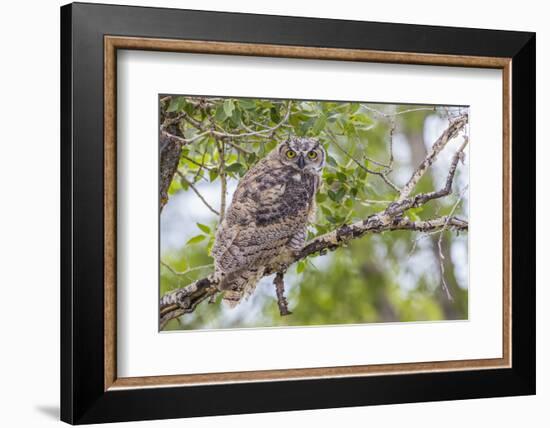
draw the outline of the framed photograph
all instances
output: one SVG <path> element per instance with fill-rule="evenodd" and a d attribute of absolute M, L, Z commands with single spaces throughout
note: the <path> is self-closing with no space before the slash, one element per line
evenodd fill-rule
<path fill-rule="evenodd" d="M 62 250 L 61 317 L 61 419 L 75 424 L 535 394 L 535 35 L 531 33 L 76 3 L 61 7 Z"/>

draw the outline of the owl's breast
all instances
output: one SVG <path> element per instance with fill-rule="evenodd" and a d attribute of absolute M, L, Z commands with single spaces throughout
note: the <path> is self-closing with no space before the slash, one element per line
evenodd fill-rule
<path fill-rule="evenodd" d="M 313 198 L 316 190 L 316 176 L 309 173 L 300 172 L 293 170 L 295 171 L 289 171 L 286 175 L 284 197 L 289 200 L 291 200 L 301 206 L 309 205 L 310 200 Z"/>

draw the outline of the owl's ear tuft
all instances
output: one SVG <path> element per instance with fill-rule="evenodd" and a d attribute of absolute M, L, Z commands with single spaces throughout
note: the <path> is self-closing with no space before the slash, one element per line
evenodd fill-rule
<path fill-rule="evenodd" d="M 285 150 L 288 150 L 289 146 L 290 148 L 291 137 L 288 138 L 280 143 L 277 148 L 279 153 L 281 153 Z"/>

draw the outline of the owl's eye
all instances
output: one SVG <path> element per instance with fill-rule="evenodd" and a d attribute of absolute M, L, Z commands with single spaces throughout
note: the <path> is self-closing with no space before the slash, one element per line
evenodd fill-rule
<path fill-rule="evenodd" d="M 316 159 L 318 155 L 317 152 L 312 150 L 308 152 L 308 158 L 312 159 Z"/>
<path fill-rule="evenodd" d="M 288 150 L 286 153 L 286 155 L 288 159 L 292 159 L 296 157 L 296 152 L 292 150 Z"/>

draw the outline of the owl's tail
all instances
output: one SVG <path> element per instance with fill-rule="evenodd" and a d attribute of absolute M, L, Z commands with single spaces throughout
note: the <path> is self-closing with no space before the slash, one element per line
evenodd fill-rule
<path fill-rule="evenodd" d="M 225 276 L 220 284 L 220 289 L 225 290 L 222 302 L 231 308 L 234 308 L 243 298 L 245 299 L 249 297 L 255 289 L 257 283 L 263 275 L 263 268 L 258 268 L 254 269 L 250 268 L 245 271 L 239 271 L 230 273 Z"/>

